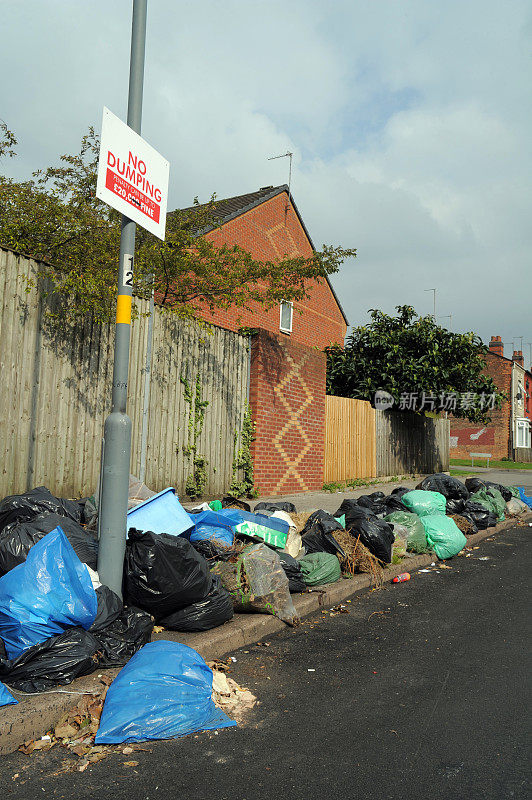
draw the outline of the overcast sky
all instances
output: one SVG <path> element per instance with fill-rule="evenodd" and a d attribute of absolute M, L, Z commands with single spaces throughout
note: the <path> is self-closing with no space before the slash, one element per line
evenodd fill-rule
<path fill-rule="evenodd" d="M 190 205 L 195 195 L 205 202 L 214 191 L 222 198 L 288 182 L 288 160 L 267 161 L 268 156 L 294 151 L 292 192 L 316 246 L 335 244 L 358 248 L 358 258 L 345 263 L 333 281 L 351 324 L 365 324 L 369 307 L 392 312 L 395 305 L 409 303 L 421 313 L 432 313 L 432 287 L 437 288 L 437 316 L 451 314 L 454 331 L 475 330 L 488 342 L 491 334 L 502 335 L 509 356 L 516 336 L 532 343 L 531 62 L 532 2 L 525 0 L 281 0 L 148 0 L 148 24 L 142 135 L 170 161 L 170 208 Z M 19 138 L 19 157 L 3 167 L 12 177 L 25 178 L 35 169 L 55 163 L 59 154 L 74 151 L 90 123 L 100 130 L 103 105 L 125 120 L 132 4 L 127 0 L 0 0 L 2 25 L 0 114 Z"/>

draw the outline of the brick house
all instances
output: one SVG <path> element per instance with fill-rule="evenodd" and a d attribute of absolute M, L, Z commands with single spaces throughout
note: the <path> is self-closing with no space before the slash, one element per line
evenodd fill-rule
<path fill-rule="evenodd" d="M 485 374 L 492 378 L 499 390 L 506 393 L 508 400 L 504 401 L 501 408 L 491 412 L 492 421 L 485 427 L 462 419 L 452 418 L 450 435 L 451 458 L 469 458 L 471 452 L 490 452 L 495 459 L 508 458 L 519 460 L 530 460 L 531 444 L 532 400 L 532 373 L 524 368 L 524 360 L 522 351 L 514 351 L 511 359 L 504 356 L 504 347 L 500 336 L 493 336 L 489 344 L 489 350 L 485 357 L 486 365 Z"/>
<path fill-rule="evenodd" d="M 204 306 L 202 313 L 205 320 L 228 330 L 237 331 L 241 328 L 251 328 L 257 331 L 252 337 L 249 401 L 256 428 L 252 450 L 256 484 L 264 495 L 320 489 L 323 483 L 325 392 L 326 360 L 323 350 L 330 343 L 344 343 L 348 322 L 333 287 L 328 280 L 315 280 L 309 287 L 309 297 L 294 303 L 283 302 L 278 307 L 267 310 L 255 302 L 250 310 L 235 308 L 211 310 Z M 200 232 L 216 244 L 238 245 L 249 252 L 255 259 L 264 261 L 279 260 L 285 256 L 311 256 L 314 246 L 287 185 L 266 187 L 254 192 L 216 202 L 215 216 L 218 226 Z"/>

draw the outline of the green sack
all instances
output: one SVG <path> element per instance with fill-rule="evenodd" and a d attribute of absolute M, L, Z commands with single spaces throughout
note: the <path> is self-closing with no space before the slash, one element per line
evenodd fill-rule
<path fill-rule="evenodd" d="M 222 510 L 222 505 L 221 501 L 217 500 L 213 500 L 208 504 L 212 511 L 218 511 Z"/>
<path fill-rule="evenodd" d="M 303 580 L 307 586 L 323 585 L 324 584 L 335 582 L 341 578 L 341 570 L 340 563 L 336 555 L 324 552 L 317 552 L 306 555 L 298 561 L 303 575 Z"/>
<path fill-rule="evenodd" d="M 470 500 L 481 504 L 488 510 L 494 512 L 499 522 L 505 519 L 505 512 L 506 504 L 499 490 L 498 490 L 493 487 L 486 487 L 478 490 L 478 491 L 471 495 Z"/>
<path fill-rule="evenodd" d="M 335 517 L 336 521 L 340 524 L 343 529 L 345 529 L 345 514 L 339 517 Z"/>
<path fill-rule="evenodd" d="M 391 513 L 384 518 L 385 521 L 397 525 L 403 525 L 408 531 L 407 546 L 407 550 L 418 553 L 427 553 L 430 549 L 427 542 L 425 531 L 420 518 L 416 513 L 396 511 Z"/>
<path fill-rule="evenodd" d="M 445 496 L 438 492 L 426 490 L 414 490 L 404 494 L 401 498 L 401 501 L 408 511 L 415 513 L 420 517 L 427 515 L 431 515 L 440 514 L 445 515 L 447 502 Z"/>
<path fill-rule="evenodd" d="M 444 515 L 436 514 L 434 515 L 426 515 L 421 518 L 421 521 L 425 530 L 427 541 L 440 559 L 445 559 L 453 557 L 463 549 L 467 543 L 467 539 L 459 529 L 453 519 Z"/>
<path fill-rule="evenodd" d="M 520 497 L 519 490 L 517 486 L 510 486 L 506 488 L 511 492 L 512 496 L 517 498 L 520 499 Z"/>

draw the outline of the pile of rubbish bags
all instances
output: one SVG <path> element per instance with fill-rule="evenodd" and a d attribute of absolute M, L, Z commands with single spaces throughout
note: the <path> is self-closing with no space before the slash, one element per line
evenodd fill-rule
<path fill-rule="evenodd" d="M 44 486 L 0 501 L 0 705 L 16 702 L 7 689 L 29 692 L 45 691 L 103 667 L 137 665 L 142 679 L 143 662 L 139 655 L 147 651 L 154 624 L 164 629 L 185 632 L 205 631 L 230 621 L 235 612 L 271 613 L 291 626 L 299 622 L 291 595 L 340 580 L 353 549 L 361 546 L 377 565 L 396 563 L 408 553 L 434 552 L 440 559 L 452 558 L 466 545 L 466 535 L 488 527 L 509 516 L 517 516 L 532 506 L 523 490 L 470 477 L 465 483 L 443 473 L 426 477 L 413 491 L 401 486 L 388 495 L 378 492 L 344 500 L 334 514 L 318 509 L 302 520 L 291 502 L 262 502 L 253 509 L 246 503 L 229 497 L 186 511 L 171 488 L 156 494 L 135 478 L 131 477 L 123 582 L 123 600 L 100 582 L 97 572 L 98 538 L 94 529 L 97 519 L 97 496 L 78 501 L 56 498 Z M 120 722 L 109 720 L 109 737 Z M 201 725 L 209 724 L 207 712 Z"/>

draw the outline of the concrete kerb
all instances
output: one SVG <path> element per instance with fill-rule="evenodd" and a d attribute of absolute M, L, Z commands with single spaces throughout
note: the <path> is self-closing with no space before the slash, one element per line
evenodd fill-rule
<path fill-rule="evenodd" d="M 120 669 L 107 669 L 76 680 L 66 687 L 40 694 L 30 695 L 12 692 L 20 704 L 1 709 L 0 736 L 0 755 L 5 755 L 14 751 L 25 741 L 39 737 L 57 723 L 79 700 L 79 695 L 96 691 L 99 683 L 99 676 L 104 673 L 114 678 Z M 185 634 L 168 631 L 153 634 L 152 640 L 163 639 L 179 642 L 194 648 L 207 660 L 219 658 L 246 645 L 255 643 L 284 629 L 286 624 L 274 617 L 258 614 L 236 614 L 233 620 L 220 627 L 203 633 Z M 371 587 L 369 575 L 361 575 L 322 587 L 301 595 L 292 596 L 298 615 L 303 618 L 319 610 L 332 607 Z M 436 559 L 432 553 L 403 559 L 400 564 L 388 566 L 384 574 L 384 581 L 389 582 L 397 575 L 403 572 L 411 572 L 429 565 Z M 517 519 L 511 518 L 493 527 L 468 537 L 467 546 L 472 546 L 494 534 L 516 525 Z M 519 518 L 526 523 L 532 521 L 532 512 Z"/>

